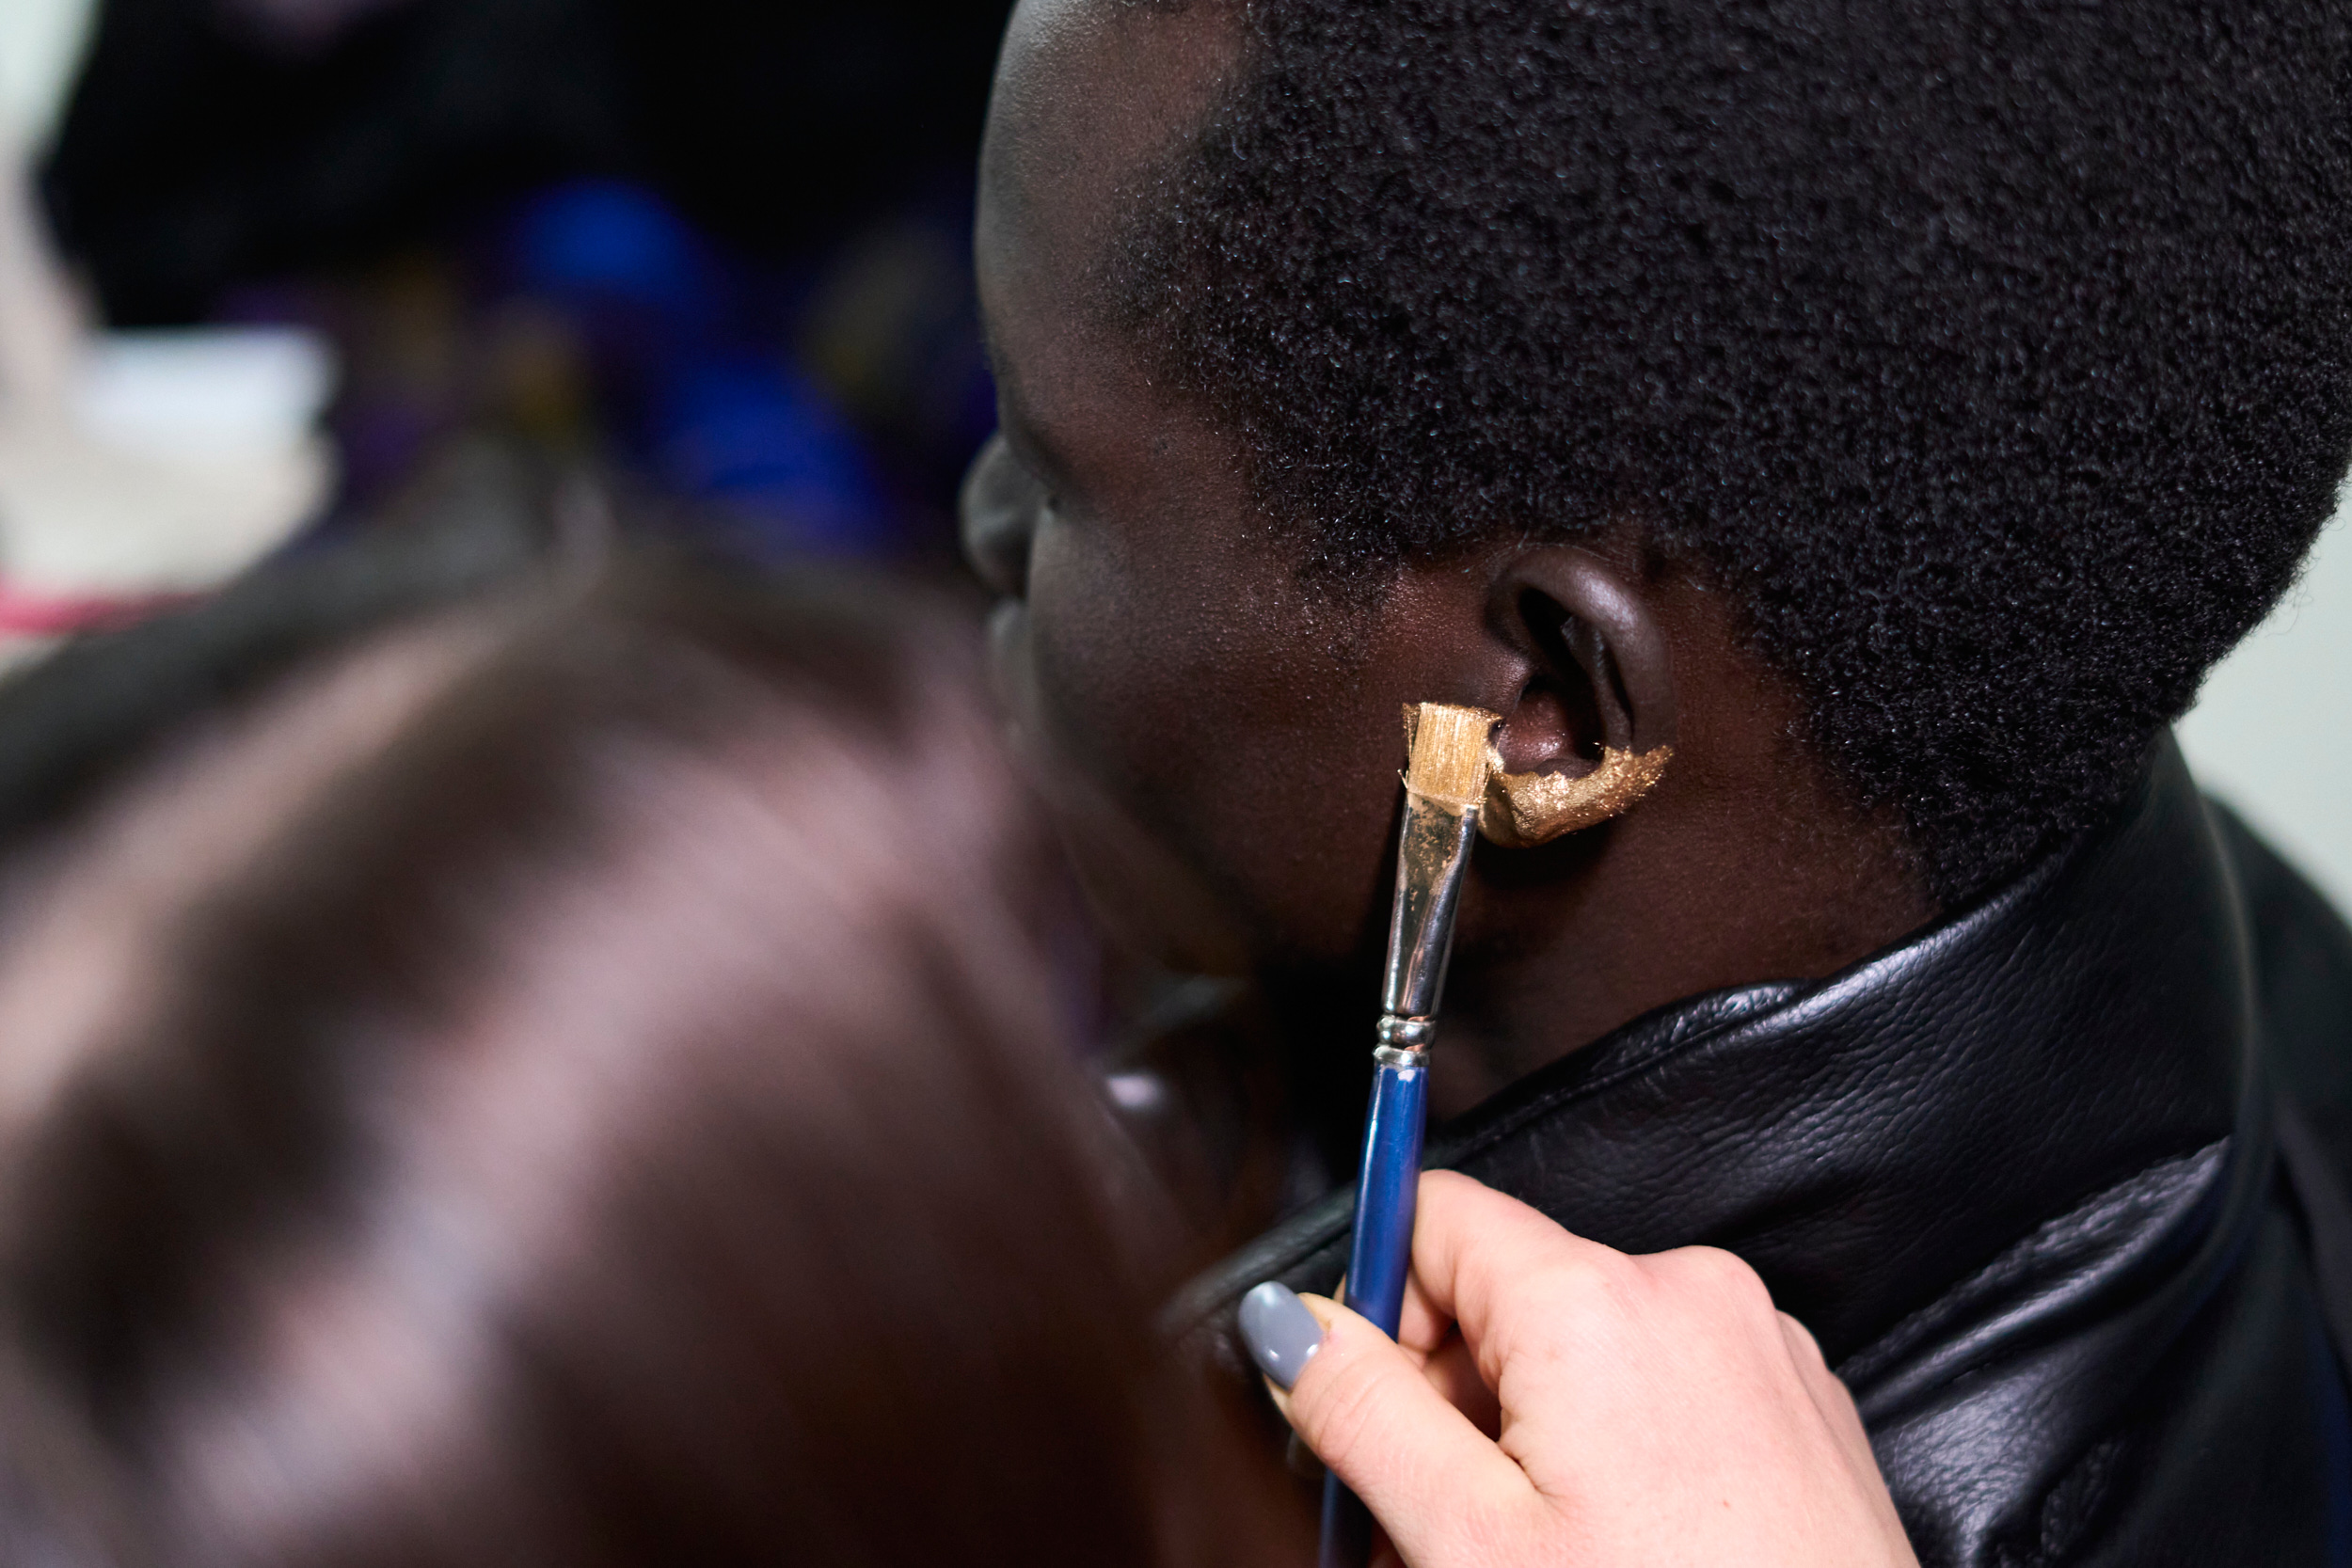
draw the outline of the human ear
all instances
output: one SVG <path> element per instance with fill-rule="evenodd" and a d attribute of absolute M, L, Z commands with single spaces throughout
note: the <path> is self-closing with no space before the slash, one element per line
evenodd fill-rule
<path fill-rule="evenodd" d="M 1601 557 L 1577 546 L 1542 546 L 1509 557 L 1497 576 L 1488 608 L 1490 625 L 1525 660 L 1526 678 L 1495 734 L 1495 761 L 1480 828 L 1485 836 L 1508 847 L 1529 847 L 1621 814 L 1647 792 L 1666 768 L 1677 736 L 1677 702 L 1669 643 L 1644 595 Z"/>
<path fill-rule="evenodd" d="M 1025 594 L 1029 554 L 1045 489 L 1014 454 L 1002 431 L 991 435 L 968 469 L 958 499 L 961 544 L 967 563 L 987 587 L 1000 595 L 1018 597 Z"/>

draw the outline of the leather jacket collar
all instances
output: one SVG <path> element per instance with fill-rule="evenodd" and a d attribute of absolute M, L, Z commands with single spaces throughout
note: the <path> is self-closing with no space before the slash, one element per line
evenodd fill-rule
<path fill-rule="evenodd" d="M 2275 1214 L 2270 1126 L 2247 927 L 2214 823 L 2169 739 L 2113 827 L 2052 856 L 1983 902 L 1823 983 L 1751 986 L 1665 1008 L 1531 1076 L 1432 1137 L 1427 1164 L 1462 1170 L 1540 1207 L 1573 1230 L 1630 1252 L 1714 1244 L 1747 1259 L 1852 1387 L 1923 1560 L 1994 1563 L 2087 1542 L 2131 1470 L 2117 1444 L 2145 1428 L 2153 1379 L 2178 1379 L 2187 1339 L 2209 1336 L 2217 1296 L 2238 1297 L 2256 1233 Z M 1278 1226 L 1191 1284 L 1171 1306 L 1170 1325 L 1237 1369 L 1231 1307 L 1260 1279 L 1329 1292 L 1343 1268 L 1352 1195 L 1343 1192 Z M 2283 1267 L 2312 1300 L 2290 1239 Z"/>

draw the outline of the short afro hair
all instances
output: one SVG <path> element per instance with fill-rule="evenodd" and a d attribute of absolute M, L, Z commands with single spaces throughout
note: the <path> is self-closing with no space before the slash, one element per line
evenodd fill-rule
<path fill-rule="evenodd" d="M 1142 189 L 1112 257 L 1118 303 L 1166 375 L 1206 397 L 1247 444 L 1256 486 L 1276 510 L 1312 526 L 1325 562 L 1390 564 L 1509 534 L 1572 540 L 1630 517 L 1663 555 L 1702 567 L 1736 596 L 1756 646 L 1804 693 L 1811 743 L 1867 807 L 1898 811 L 1936 896 L 1959 904 L 2113 810 L 2161 728 L 2185 709 L 2202 674 L 2282 594 L 2332 506 L 2352 442 L 2352 157 L 2345 7 L 2324 0 L 1247 0 L 1248 60 L 1209 122 Z"/>

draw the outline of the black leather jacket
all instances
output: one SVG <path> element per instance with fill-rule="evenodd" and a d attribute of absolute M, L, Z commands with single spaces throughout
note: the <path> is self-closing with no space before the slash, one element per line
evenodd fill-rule
<path fill-rule="evenodd" d="M 2204 804 L 2168 741 L 2116 825 L 2045 862 L 1983 903 L 1825 982 L 1752 987 L 1672 1006 L 1531 1076 L 1432 1138 L 1429 1164 L 1460 1169 L 1538 1206 L 1576 1231 L 1633 1252 L 1710 1243 L 1746 1258 L 1852 1388 L 1917 1553 L 1929 1565 L 2352 1563 L 2352 1410 L 2338 1350 L 2352 1221 L 2341 1179 L 2352 1154 L 2352 939 L 2323 901 L 2235 822 Z M 1262 1278 L 1328 1292 L 1343 1267 L 1351 1197 L 1341 1193 L 1279 1225 L 1192 1284 L 1172 1307 L 1174 1324 L 1236 1369 L 1232 1306 Z"/>

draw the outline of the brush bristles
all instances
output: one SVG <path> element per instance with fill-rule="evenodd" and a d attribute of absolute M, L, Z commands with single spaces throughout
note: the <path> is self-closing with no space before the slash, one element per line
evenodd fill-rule
<path fill-rule="evenodd" d="M 1426 703 L 1419 705 L 1413 730 L 1406 784 L 1412 793 L 1464 808 L 1480 800 L 1484 796 L 1488 767 L 1487 739 L 1500 716 L 1473 707 Z"/>

